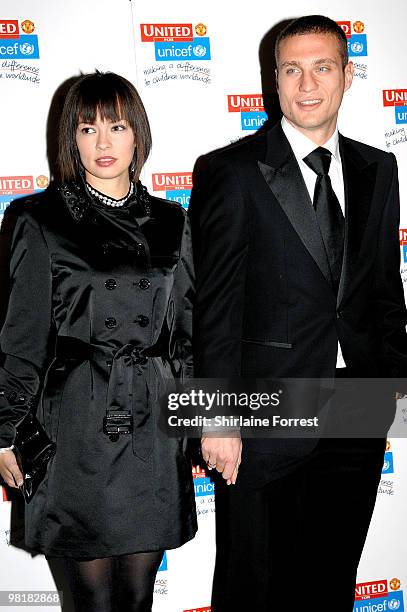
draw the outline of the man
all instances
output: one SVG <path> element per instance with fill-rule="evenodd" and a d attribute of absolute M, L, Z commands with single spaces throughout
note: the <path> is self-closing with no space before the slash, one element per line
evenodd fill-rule
<path fill-rule="evenodd" d="M 337 116 L 344 92 L 352 85 L 353 65 L 348 60 L 346 35 L 334 21 L 322 16 L 306 16 L 289 23 L 276 42 L 276 75 L 283 120 L 269 131 L 201 158 L 196 165 L 190 211 L 195 247 L 197 282 L 197 303 L 195 313 L 196 376 L 233 379 L 237 377 L 265 378 L 406 377 L 407 367 L 406 311 L 399 269 L 398 223 L 399 219 L 397 168 L 394 156 L 337 134 Z M 242 439 L 237 434 L 217 438 L 205 433 L 202 440 L 202 457 L 224 477 L 217 487 L 217 554 L 213 598 L 213 612 L 301 610 L 347 612 L 352 611 L 356 573 L 374 506 L 383 460 L 385 431 L 381 438 L 279 439 Z M 395 403 L 393 394 L 384 407 L 386 427 L 393 420 Z"/>

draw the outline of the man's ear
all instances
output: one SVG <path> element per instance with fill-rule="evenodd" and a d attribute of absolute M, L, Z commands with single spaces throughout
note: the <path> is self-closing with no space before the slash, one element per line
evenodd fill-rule
<path fill-rule="evenodd" d="M 347 91 L 350 87 L 352 83 L 354 74 L 354 67 L 353 62 L 349 61 L 346 66 L 345 65 L 344 72 L 345 82 L 344 91 Z"/>

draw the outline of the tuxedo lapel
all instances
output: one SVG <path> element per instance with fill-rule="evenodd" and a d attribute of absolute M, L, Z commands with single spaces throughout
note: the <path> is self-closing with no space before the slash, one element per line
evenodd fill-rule
<path fill-rule="evenodd" d="M 315 262 L 328 283 L 332 286 L 329 265 L 315 212 L 299 167 L 288 141 L 284 133 L 279 123 L 268 134 L 266 161 L 258 161 L 259 168 L 268 186 L 307 250 Z"/>
<path fill-rule="evenodd" d="M 339 142 L 342 164 L 345 193 L 345 239 L 343 264 L 341 278 L 338 292 L 337 305 L 341 303 L 350 290 L 352 282 L 355 278 L 359 260 L 364 242 L 368 236 L 367 228 L 373 193 L 376 181 L 377 169 L 377 163 L 368 163 L 359 153 L 352 141 L 340 135 Z"/>

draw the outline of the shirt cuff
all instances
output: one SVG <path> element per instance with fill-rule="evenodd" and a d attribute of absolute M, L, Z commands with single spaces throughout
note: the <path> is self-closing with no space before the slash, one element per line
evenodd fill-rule
<path fill-rule="evenodd" d="M 11 445 L 13 446 L 2 448 L 0 448 L 0 454 L 4 453 L 9 450 L 13 450 L 14 449 L 14 445 Z"/>

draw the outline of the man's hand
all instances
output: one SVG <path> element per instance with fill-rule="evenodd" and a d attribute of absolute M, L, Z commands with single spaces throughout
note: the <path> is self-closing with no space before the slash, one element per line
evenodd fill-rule
<path fill-rule="evenodd" d="M 235 484 L 237 478 L 238 470 L 241 461 L 242 443 L 239 433 L 237 433 L 232 437 L 222 437 L 204 436 L 201 441 L 203 459 L 204 459 L 210 469 L 215 468 L 222 476 L 226 480 L 228 485 Z"/>
<path fill-rule="evenodd" d="M 23 476 L 18 466 L 14 452 L 12 450 L 8 450 L 5 452 L 0 454 L 0 474 L 7 485 L 14 488 L 19 488 L 23 483 Z"/>

